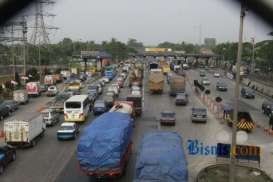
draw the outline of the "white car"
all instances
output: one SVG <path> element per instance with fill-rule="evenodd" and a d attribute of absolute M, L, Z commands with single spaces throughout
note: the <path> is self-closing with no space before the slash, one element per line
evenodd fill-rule
<path fill-rule="evenodd" d="M 123 77 L 124 81 L 126 79 L 127 75 L 126 73 L 121 73 L 121 77 Z"/>
<path fill-rule="evenodd" d="M 141 95 L 141 91 L 139 90 L 133 90 L 131 93 L 131 95 L 137 95 L 137 96 Z"/>
<path fill-rule="evenodd" d="M 208 78 L 203 78 L 201 82 L 202 85 L 210 85 L 210 80 L 209 82 Z"/>
<path fill-rule="evenodd" d="M 117 96 L 119 95 L 119 91 L 118 91 L 117 87 L 113 86 L 109 86 L 107 90 L 107 92 L 114 92 L 116 97 Z"/>
<path fill-rule="evenodd" d="M 57 139 L 60 140 L 64 140 L 75 139 L 77 135 L 79 132 L 79 127 L 76 123 L 72 122 L 65 122 L 63 123 L 62 123 L 58 131 L 57 132 Z"/>
<path fill-rule="evenodd" d="M 49 96 L 54 96 L 58 94 L 58 90 L 56 86 L 49 86 L 47 90 L 47 91 L 46 95 Z"/>
<path fill-rule="evenodd" d="M 109 78 L 105 77 L 102 78 L 102 79 L 105 83 L 109 83 L 110 82 Z"/>
<path fill-rule="evenodd" d="M 216 72 L 215 71 L 214 76 L 215 78 L 219 78 L 220 77 L 220 73 Z"/>
<path fill-rule="evenodd" d="M 118 89 L 118 93 L 120 91 L 120 87 L 118 83 L 114 83 L 112 84 L 111 85 L 111 86 L 116 87 Z"/>

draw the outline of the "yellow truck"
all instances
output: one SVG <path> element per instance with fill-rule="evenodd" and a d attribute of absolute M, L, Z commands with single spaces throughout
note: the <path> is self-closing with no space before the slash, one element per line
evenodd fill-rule
<path fill-rule="evenodd" d="M 162 73 L 158 72 L 152 72 L 151 74 L 150 72 L 149 79 L 149 84 L 148 82 L 149 89 L 151 93 L 160 93 L 160 95 L 163 91 L 164 85 L 164 75 Z"/>

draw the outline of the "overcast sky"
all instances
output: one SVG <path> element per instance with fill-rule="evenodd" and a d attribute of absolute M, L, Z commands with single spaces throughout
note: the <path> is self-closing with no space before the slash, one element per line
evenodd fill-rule
<path fill-rule="evenodd" d="M 51 37 L 53 42 L 61 40 L 65 37 L 69 37 L 74 40 L 91 41 L 100 42 L 104 40 L 109 40 L 113 37 L 125 42 L 130 38 L 134 38 L 145 43 L 147 45 L 154 45 L 164 41 L 176 42 L 180 42 L 184 41 L 194 43 L 200 43 L 200 34 L 203 42 L 204 37 L 213 37 L 217 39 L 217 42 L 234 41 L 238 40 L 239 12 L 239 7 L 227 0 L 57 0 L 57 3 L 51 8 L 48 11 L 57 15 L 53 20 L 49 20 L 46 22 L 61 29 L 52 32 Z M 256 18 L 248 11 L 245 21 L 244 41 L 249 41 L 251 37 L 256 37 L 257 41 L 271 38 L 266 35 L 271 29 L 265 26 L 261 21 Z"/>

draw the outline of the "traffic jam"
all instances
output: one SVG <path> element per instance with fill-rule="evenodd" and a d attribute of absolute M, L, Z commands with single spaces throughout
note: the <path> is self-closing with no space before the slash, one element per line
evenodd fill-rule
<path fill-rule="evenodd" d="M 228 127 L 232 127 L 233 108 L 231 103 L 223 103 L 225 94 L 229 89 L 228 84 L 222 80 L 223 74 L 205 66 L 192 70 L 188 64 L 179 64 L 173 59 L 138 59 L 134 58 L 115 64 L 109 64 L 104 68 L 104 72 L 95 74 L 91 76 L 74 69 L 61 71 L 57 74 L 45 75 L 43 82 L 27 82 L 24 90 L 15 90 L 12 99 L 3 101 L 0 106 L 0 116 L 3 126 L 1 130 L 1 138 L 4 144 L 0 149 L 0 174 L 14 172 L 8 170 L 9 164 L 16 165 L 17 159 L 22 151 L 26 151 L 37 146 L 46 134 L 48 129 L 57 127 L 54 139 L 62 143 L 76 139 L 75 153 L 77 162 L 77 168 L 84 175 L 97 179 L 106 179 L 113 178 L 118 180 L 126 174 L 128 163 L 131 163 L 133 150 L 137 151 L 132 178 L 136 181 L 189 181 L 189 173 L 186 149 L 183 145 L 182 134 L 174 128 L 181 123 L 176 110 L 190 110 L 190 121 L 197 127 L 201 127 L 211 122 L 210 117 L 221 119 Z M 148 107 L 158 108 L 151 103 L 146 107 L 144 94 L 154 99 L 161 97 L 173 99 L 171 104 L 177 109 L 166 108 L 160 111 L 156 119 L 156 125 L 153 131 L 145 132 L 140 140 L 139 145 L 135 145 L 133 134 L 137 124 Z M 41 96 L 49 99 L 45 104 L 37 108 L 37 117 L 25 121 L 15 115 L 21 107 L 29 105 Z M 249 111 L 238 111 L 237 131 L 245 131 L 250 134 L 257 126 Z M 255 92 L 247 87 L 242 87 L 240 92 L 243 99 L 255 99 Z M 263 103 L 261 109 L 264 114 L 270 116 L 273 111 L 273 104 L 267 101 Z M 210 100 L 212 89 L 218 93 L 214 101 Z M 195 95 L 199 104 L 189 105 Z M 215 88 L 211 87 L 211 78 L 217 79 Z M 189 76 L 195 74 L 194 78 Z"/>

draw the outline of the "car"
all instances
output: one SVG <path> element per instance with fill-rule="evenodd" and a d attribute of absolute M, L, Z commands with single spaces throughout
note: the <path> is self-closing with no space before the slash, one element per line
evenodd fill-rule
<path fill-rule="evenodd" d="M 79 128 L 78 124 L 77 124 L 73 122 L 63 122 L 57 132 L 57 139 L 60 140 L 67 140 L 76 139 L 76 137 L 79 133 Z"/>
<path fill-rule="evenodd" d="M 228 90 L 227 85 L 225 82 L 220 81 L 216 83 L 216 90 L 219 91 L 227 91 Z"/>
<path fill-rule="evenodd" d="M 103 77 L 102 80 L 104 80 L 105 83 L 109 83 L 110 81 L 111 80 L 107 77 Z"/>
<path fill-rule="evenodd" d="M 138 86 L 132 86 L 131 89 L 131 91 L 141 91 L 141 88 Z"/>
<path fill-rule="evenodd" d="M 120 92 L 120 88 L 119 84 L 115 83 L 111 84 L 111 86 L 116 87 L 118 91 L 119 92 Z"/>
<path fill-rule="evenodd" d="M 9 108 L 6 104 L 5 105 L 3 101 L 1 104 L 0 102 L 0 120 L 1 120 L 5 119 L 3 118 L 8 116 L 12 113 L 11 112 Z"/>
<path fill-rule="evenodd" d="M 40 84 L 40 91 L 42 92 L 46 92 L 47 90 L 47 86 L 43 84 Z"/>
<path fill-rule="evenodd" d="M 124 81 L 122 77 L 118 77 L 120 78 L 117 78 L 117 83 L 121 89 L 122 87 L 123 89 Z"/>
<path fill-rule="evenodd" d="M 133 90 L 131 93 L 131 95 L 141 95 L 141 91 L 139 90 Z"/>
<path fill-rule="evenodd" d="M 97 98 L 98 96 L 96 92 L 97 91 L 89 91 L 87 92 L 88 98 L 89 102 L 90 100 L 91 106 L 93 106 L 93 104 Z"/>
<path fill-rule="evenodd" d="M 114 93 L 112 92 L 107 92 L 103 98 L 103 99 L 105 102 L 107 108 L 111 108 L 113 106 L 115 99 Z"/>
<path fill-rule="evenodd" d="M 121 75 L 122 78 L 123 76 L 124 81 L 127 77 L 127 75 L 128 74 L 124 73 L 119 74 Z"/>
<path fill-rule="evenodd" d="M 118 87 L 110 86 L 109 86 L 107 90 L 107 92 L 114 92 L 115 93 L 115 97 L 118 97 L 119 93 L 118 89 L 116 88 Z"/>
<path fill-rule="evenodd" d="M 18 103 L 16 101 L 12 100 L 4 100 L 4 102 L 3 103 L 9 108 L 10 112 L 13 112 L 17 110 L 18 108 Z"/>
<path fill-rule="evenodd" d="M 262 103 L 262 112 L 267 115 L 270 116 L 272 113 L 273 115 L 273 102 L 265 101 Z"/>
<path fill-rule="evenodd" d="M 98 88 L 99 90 L 98 85 L 93 85 L 95 84 L 91 85 L 88 85 L 87 88 L 88 92 L 96 92 L 94 93 L 98 94 Z"/>
<path fill-rule="evenodd" d="M 99 115 L 104 113 L 108 111 L 107 110 L 106 104 L 104 100 L 96 100 L 93 107 L 93 114 L 95 115 Z"/>
<path fill-rule="evenodd" d="M 101 86 L 104 87 L 105 86 L 105 82 L 102 80 L 100 80 L 98 81 Z"/>
<path fill-rule="evenodd" d="M 76 95 L 81 95 L 81 91 L 79 90 L 74 90 L 66 89 L 65 88 L 64 93 L 70 94 L 71 96 Z"/>
<path fill-rule="evenodd" d="M 171 111 L 164 111 L 160 113 L 160 117 L 159 122 L 160 120 L 160 125 L 169 125 L 174 126 L 176 122 L 176 117 L 174 116 L 176 116 L 175 112 Z"/>
<path fill-rule="evenodd" d="M 189 65 L 186 63 L 185 62 L 182 66 L 183 69 L 185 70 L 189 69 Z"/>
<path fill-rule="evenodd" d="M 241 89 L 241 96 L 244 98 L 255 99 L 255 93 L 252 89 L 244 87 Z"/>
<path fill-rule="evenodd" d="M 98 93 L 100 96 L 103 92 L 103 89 L 100 83 L 99 83 L 94 84 L 98 87 Z"/>
<path fill-rule="evenodd" d="M 188 101 L 188 95 L 185 93 L 177 93 L 175 101 L 176 106 L 177 105 L 187 105 Z"/>
<path fill-rule="evenodd" d="M 200 70 L 199 73 L 200 78 L 201 77 L 205 77 L 206 75 L 206 71 L 204 70 Z"/>
<path fill-rule="evenodd" d="M 215 72 L 213 76 L 216 78 L 219 78 L 220 77 L 220 73 L 216 72 Z"/>
<path fill-rule="evenodd" d="M 207 110 L 206 108 L 198 107 L 193 107 L 192 110 L 192 118 L 191 118 L 193 123 L 206 123 L 207 121 Z"/>
<path fill-rule="evenodd" d="M 12 147 L 8 145 L 4 145 L 0 146 L 0 175 L 3 174 L 4 170 L 8 165 L 10 162 L 11 164 L 11 162 L 16 160 L 16 152 L 15 148 Z"/>
<path fill-rule="evenodd" d="M 47 91 L 46 94 L 48 97 L 56 96 L 58 94 L 58 90 L 56 86 L 49 86 Z"/>
<path fill-rule="evenodd" d="M 48 108 L 49 109 L 44 109 L 41 113 L 43 120 L 47 127 L 48 126 L 53 126 L 59 122 L 59 117 L 60 115 L 56 110 Z"/>
<path fill-rule="evenodd" d="M 201 83 L 204 87 L 206 84 L 206 86 L 210 85 L 210 82 L 208 78 L 204 77 L 201 81 Z"/>

